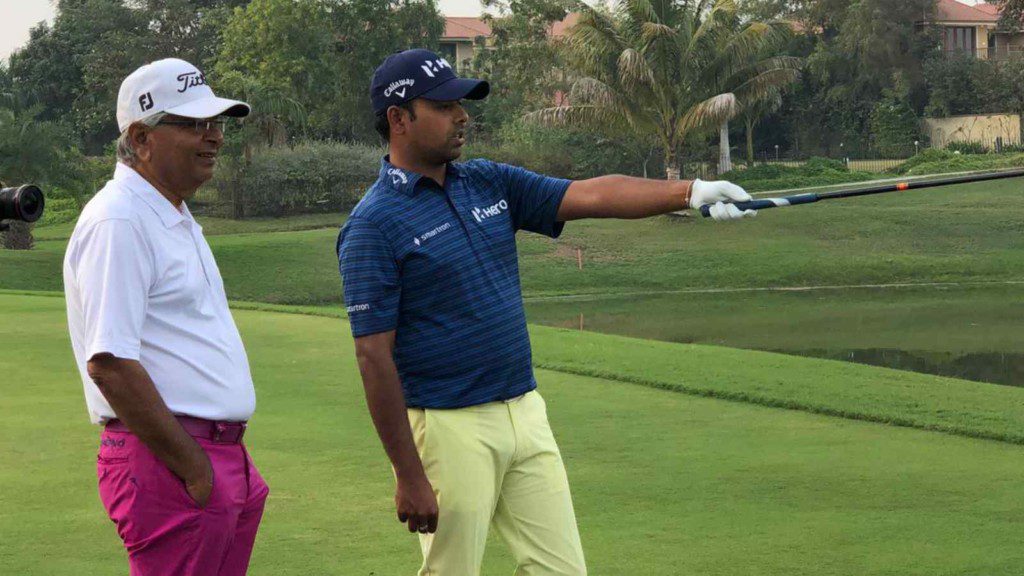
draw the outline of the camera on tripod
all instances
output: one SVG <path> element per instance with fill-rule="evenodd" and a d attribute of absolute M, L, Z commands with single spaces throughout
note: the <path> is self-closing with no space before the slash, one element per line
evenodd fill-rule
<path fill-rule="evenodd" d="M 45 202 L 43 193 L 39 187 L 32 185 L 24 185 L 16 187 L 0 188 L 0 231 L 6 230 L 8 226 L 4 220 L 15 220 L 28 223 L 35 222 L 42 216 Z"/>

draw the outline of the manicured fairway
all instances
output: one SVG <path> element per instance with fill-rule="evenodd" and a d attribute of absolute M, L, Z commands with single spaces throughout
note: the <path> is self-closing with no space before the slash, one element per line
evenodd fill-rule
<path fill-rule="evenodd" d="M 537 375 L 569 470 L 591 575 L 1019 575 L 1024 555 L 1019 536 L 1024 528 L 1024 446 L 700 397 L 541 369 Z M 336 319 L 236 310 L 257 381 L 259 405 L 248 443 L 273 490 L 250 573 L 256 575 L 412 575 L 417 565 L 417 544 L 392 517 L 392 476 L 366 415 L 346 324 Z M 98 432 L 87 423 L 80 384 L 71 359 L 61 298 L 0 295 L 0 411 L 0 573 L 21 575 L 124 574 L 123 553 L 96 497 L 94 463 Z M 921 413 L 929 411 L 927 375 L 905 380 L 886 370 L 770 354 L 658 343 L 650 358 L 678 354 L 668 367 L 651 366 L 651 378 L 677 379 L 681 369 L 689 370 L 685 384 L 718 378 L 742 356 L 745 373 L 788 374 L 807 371 L 836 390 L 873 393 L 871 406 L 884 412 L 886 395 L 919 388 Z M 627 342 L 642 350 L 645 342 L 591 334 L 575 335 L 548 330 L 539 336 L 547 364 L 573 368 L 573 351 L 604 359 L 596 368 L 610 373 L 623 363 L 627 379 L 646 359 L 637 353 L 629 366 Z M 966 396 L 948 393 L 940 410 L 973 421 L 971 402 L 1020 401 L 1017 396 L 988 396 L 984 386 L 964 382 L 970 389 Z M 485 574 L 511 574 L 513 562 L 499 541 L 489 549 Z M 768 378 L 751 383 L 780 395 L 795 395 L 795 388 L 772 387 Z M 958 383 L 935 377 L 939 390 Z M 742 379 L 727 383 L 730 390 L 744 388 Z M 990 420 L 978 417 L 975 425 L 985 430 Z M 700 360 L 686 366 L 687 353 Z"/>
<path fill-rule="evenodd" d="M 635 221 L 600 220 L 571 222 L 558 242 L 528 233 L 519 234 L 521 282 L 526 297 L 554 294 L 606 294 L 702 288 L 867 284 L 905 282 L 1024 280 L 1024 206 L 1020 179 L 1008 180 L 821 203 L 808 206 L 764 211 L 752 221 L 723 224 L 693 218 L 681 223 L 664 217 Z M 293 304 L 340 304 L 341 294 L 334 250 L 337 228 L 344 215 L 236 222 L 202 219 L 231 299 Z M 38 249 L 29 253 L 0 251 L 0 288 L 27 290 L 61 290 L 61 261 L 70 225 L 38 229 Z M 576 247 L 583 249 L 584 268 L 577 270 Z"/>

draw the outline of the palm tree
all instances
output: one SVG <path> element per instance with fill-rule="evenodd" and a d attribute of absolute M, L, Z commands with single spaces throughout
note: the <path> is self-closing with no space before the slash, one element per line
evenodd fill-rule
<path fill-rule="evenodd" d="M 745 124 L 746 154 L 748 167 L 753 166 L 754 162 L 753 137 L 754 128 L 761 119 L 777 111 L 782 105 L 782 89 L 768 90 L 762 97 L 757 99 L 748 105 L 740 114 Z"/>
<path fill-rule="evenodd" d="M 301 103 L 276 88 L 268 87 L 250 77 L 235 73 L 224 75 L 219 83 L 228 91 L 251 106 L 250 114 L 243 120 L 239 132 L 229 139 L 229 154 L 236 157 L 229 181 L 233 219 L 243 219 L 245 214 L 245 193 L 241 177 L 251 164 L 254 151 L 260 147 L 285 144 L 289 137 L 289 129 L 304 130 L 307 114 Z"/>
<path fill-rule="evenodd" d="M 664 153 L 667 179 L 680 178 L 679 154 L 686 137 L 719 128 L 725 153 L 728 149 L 728 120 L 768 91 L 796 80 L 802 61 L 788 56 L 757 57 L 771 48 L 781 46 L 789 30 L 787 23 L 740 22 L 734 0 L 697 0 L 693 4 L 674 0 L 618 0 L 610 10 L 582 5 L 580 19 L 564 44 L 567 66 L 578 75 L 569 91 L 568 104 L 532 112 L 526 117 L 543 123 L 597 127 L 613 131 L 628 130 L 659 143 Z"/>

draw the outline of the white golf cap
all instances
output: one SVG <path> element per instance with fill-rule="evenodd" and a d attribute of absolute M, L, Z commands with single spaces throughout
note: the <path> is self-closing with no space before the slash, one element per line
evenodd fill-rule
<path fill-rule="evenodd" d="M 223 115 L 235 117 L 246 117 L 250 111 L 249 105 L 243 102 L 216 97 L 206 82 L 204 74 L 191 64 L 181 59 L 169 58 L 147 64 L 137 69 L 124 80 L 119 90 L 117 106 L 117 119 L 120 133 L 133 123 L 159 113 L 167 113 L 189 118 L 203 119 Z"/>

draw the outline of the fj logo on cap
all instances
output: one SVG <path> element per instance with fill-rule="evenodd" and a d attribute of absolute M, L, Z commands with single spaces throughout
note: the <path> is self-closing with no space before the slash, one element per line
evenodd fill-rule
<path fill-rule="evenodd" d="M 439 72 L 444 68 L 451 69 L 451 65 L 444 58 L 440 58 L 436 60 L 426 60 L 424 64 L 420 66 L 428 76 L 432 78 L 435 77 L 435 72 Z"/>
<path fill-rule="evenodd" d="M 389 97 L 393 94 L 397 94 L 400 98 L 404 98 L 406 93 L 406 88 L 414 85 L 415 81 L 414 79 L 405 78 L 391 83 L 384 92 L 384 97 Z"/>
<path fill-rule="evenodd" d="M 183 93 L 190 88 L 206 85 L 205 75 L 197 71 L 195 72 L 190 72 L 179 75 L 177 79 L 181 84 L 180 88 L 176 91 Z"/>
<path fill-rule="evenodd" d="M 139 97 L 139 103 L 142 111 L 144 112 L 149 110 L 154 107 L 153 97 L 152 99 L 151 93 L 147 92 Z"/>

